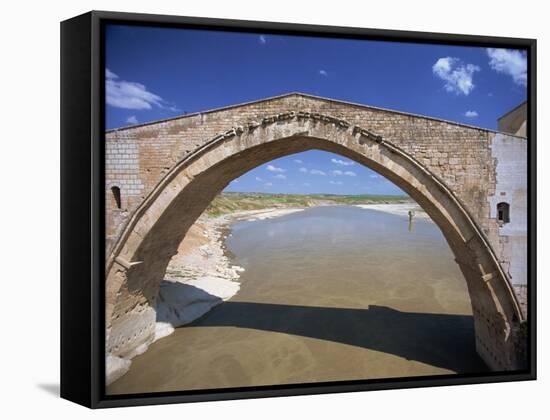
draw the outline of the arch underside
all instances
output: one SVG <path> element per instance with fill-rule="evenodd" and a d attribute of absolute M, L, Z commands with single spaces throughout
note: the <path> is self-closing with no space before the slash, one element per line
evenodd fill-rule
<path fill-rule="evenodd" d="M 167 266 L 187 231 L 214 198 L 229 182 L 261 164 L 279 157 L 312 149 L 318 149 L 342 155 L 374 170 L 391 181 L 408 194 L 423 208 L 442 231 L 466 280 L 472 304 L 476 336 L 476 350 L 492 370 L 512 370 L 522 367 L 521 344 L 519 338 L 519 326 L 523 318 L 513 290 L 490 245 L 466 209 L 443 182 L 411 156 L 389 142 L 368 131 L 331 117 L 289 113 L 282 116 L 266 118 L 261 122 L 235 128 L 217 137 L 175 166 L 144 201 L 130 220 L 107 260 L 106 308 L 107 354 L 125 358 L 130 358 L 143 351 L 154 338 L 155 324 L 155 300 Z"/>

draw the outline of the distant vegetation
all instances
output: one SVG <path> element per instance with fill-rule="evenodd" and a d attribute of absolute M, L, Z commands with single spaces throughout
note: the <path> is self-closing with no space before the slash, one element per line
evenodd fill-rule
<path fill-rule="evenodd" d="M 387 204 L 404 203 L 408 203 L 413 201 L 407 196 L 383 195 L 348 195 L 314 194 L 301 195 L 285 194 L 223 192 L 214 199 L 206 211 L 209 215 L 214 216 L 247 210 L 259 210 L 267 208 L 310 207 L 320 205 L 331 205 L 378 204 L 389 203 Z"/>

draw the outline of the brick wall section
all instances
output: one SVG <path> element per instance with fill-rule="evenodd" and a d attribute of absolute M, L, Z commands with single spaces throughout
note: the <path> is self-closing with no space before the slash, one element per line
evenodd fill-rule
<path fill-rule="evenodd" d="M 139 198 L 144 188 L 143 178 L 140 173 L 140 149 L 139 145 L 129 133 L 121 133 L 116 141 L 107 141 L 105 149 L 106 197 L 106 226 L 107 248 L 111 247 L 116 227 L 118 227 L 117 233 L 128 218 L 128 210 L 135 208 L 138 204 Z M 111 188 L 116 187 L 120 188 L 121 208 L 119 209 L 116 203 Z"/>
<path fill-rule="evenodd" d="M 487 197 L 495 192 L 495 161 L 491 156 L 490 143 L 495 134 L 490 131 L 438 120 L 298 94 L 291 94 L 286 96 L 185 116 L 167 121 L 111 131 L 107 133 L 106 179 L 108 196 L 110 185 L 120 185 L 123 197 L 123 210 L 117 211 L 112 209 L 112 200 L 107 200 L 107 246 L 109 250 L 121 230 L 123 224 L 169 169 L 186 155 L 218 134 L 250 121 L 258 121 L 265 117 L 288 111 L 308 111 L 336 117 L 369 130 L 398 146 L 424 164 L 450 187 L 486 232 L 496 229 L 495 221 L 489 218 L 489 205 Z"/>

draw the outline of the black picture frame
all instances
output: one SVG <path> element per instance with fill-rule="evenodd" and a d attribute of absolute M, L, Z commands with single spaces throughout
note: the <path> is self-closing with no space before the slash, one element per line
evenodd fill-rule
<path fill-rule="evenodd" d="M 61 23 L 61 397 L 91 408 L 96 408 L 313 394 L 499 382 L 532 380 L 536 379 L 536 105 L 536 40 L 511 38 L 310 25 L 110 12 L 92 11 Z M 528 67 L 527 118 L 528 154 L 528 314 L 529 321 L 528 368 L 523 371 L 407 378 L 272 386 L 132 395 L 106 396 L 104 389 L 104 326 L 105 246 L 104 193 L 105 77 L 103 27 L 109 23 L 204 29 L 272 34 L 297 34 L 315 36 L 468 46 L 519 48 L 527 50 Z"/>

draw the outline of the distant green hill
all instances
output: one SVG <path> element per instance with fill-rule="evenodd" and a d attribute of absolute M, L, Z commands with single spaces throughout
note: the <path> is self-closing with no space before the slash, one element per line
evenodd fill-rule
<path fill-rule="evenodd" d="M 257 193 L 247 193 L 223 192 L 217 196 L 206 210 L 207 214 L 214 216 L 240 211 L 249 210 L 260 210 L 265 208 L 310 207 L 320 205 L 330 205 L 345 204 L 349 205 L 360 204 L 383 204 L 408 203 L 414 201 L 407 196 L 383 195 L 345 195 L 323 194 L 310 194 L 304 195 Z"/>

